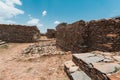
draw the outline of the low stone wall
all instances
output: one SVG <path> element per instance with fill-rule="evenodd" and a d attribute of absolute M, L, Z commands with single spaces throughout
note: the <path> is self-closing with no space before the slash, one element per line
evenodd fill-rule
<path fill-rule="evenodd" d="M 17 25 L 8 25 L 0 24 L 0 39 L 7 42 L 33 42 L 37 41 L 40 37 L 40 33 L 36 26 L 31 26 Z"/>
<path fill-rule="evenodd" d="M 109 76 L 115 75 L 113 74 L 119 72 L 120 66 L 119 61 L 116 60 L 118 59 L 112 58 L 115 56 L 111 57 L 112 54 L 108 53 L 98 54 L 100 53 L 94 53 L 96 52 L 92 53 L 91 51 L 91 53 L 75 54 L 73 54 L 73 58 L 72 59 L 75 64 L 80 67 L 80 69 L 86 73 L 92 80 L 120 80 L 118 79 L 110 79 L 112 78 Z"/>
<path fill-rule="evenodd" d="M 73 52 L 85 52 L 97 50 L 103 51 L 107 51 L 111 52 L 116 51 L 120 51 L 120 21 L 119 19 L 101 19 L 103 20 L 99 20 L 95 21 L 95 20 L 89 22 L 81 21 L 83 20 L 74 23 L 72 24 L 63 23 L 59 24 L 56 28 L 57 32 L 56 38 L 57 42 L 56 40 L 57 47 L 58 46 L 65 50 L 69 51 L 69 50 Z"/>

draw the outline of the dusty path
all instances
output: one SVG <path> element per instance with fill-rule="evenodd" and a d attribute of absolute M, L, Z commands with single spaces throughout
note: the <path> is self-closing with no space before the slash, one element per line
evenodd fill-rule
<path fill-rule="evenodd" d="M 20 55 L 21 50 L 27 47 L 30 43 L 28 44 L 29 43 L 25 43 L 23 44 L 9 44 L 9 48 L 7 49 L 0 49 L 0 80 L 69 80 L 64 72 L 63 67 L 63 63 L 66 61 L 71 59 L 71 55 L 70 54 L 66 55 L 62 55 L 50 56 L 42 57 L 38 59 L 25 61 L 17 60 L 18 57 L 22 57 Z"/>

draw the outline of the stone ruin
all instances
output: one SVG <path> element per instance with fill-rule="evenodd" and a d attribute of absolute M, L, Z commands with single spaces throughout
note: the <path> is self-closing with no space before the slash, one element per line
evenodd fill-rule
<path fill-rule="evenodd" d="M 47 33 L 46 34 L 47 38 L 56 38 L 56 30 L 54 29 L 47 29 Z"/>
<path fill-rule="evenodd" d="M 98 51 L 94 51 L 94 52 L 87 53 L 75 54 L 72 55 L 72 60 L 70 61 L 66 61 L 64 65 L 64 69 L 68 76 L 69 76 L 70 80 L 120 80 L 120 56 L 115 54 L 103 52 Z"/>
<path fill-rule="evenodd" d="M 51 41 L 43 42 L 42 43 L 42 44 L 37 43 L 30 45 L 26 48 L 22 50 L 21 54 L 24 56 L 24 55 L 27 56 L 33 56 L 33 58 L 36 54 L 38 57 L 46 56 L 57 55 L 63 55 L 64 53 L 64 52 L 57 49 L 55 44 L 55 40 L 49 40 Z"/>
<path fill-rule="evenodd" d="M 63 23 L 59 24 L 56 28 L 57 32 L 56 37 L 56 42 L 57 46 L 63 49 L 63 50 L 75 52 L 86 52 L 98 50 L 101 51 L 109 52 L 120 51 L 120 19 L 114 18 L 116 19 L 108 19 L 94 20 L 87 22 L 86 22 L 82 20 L 79 21 L 71 24 Z"/>
<path fill-rule="evenodd" d="M 40 32 L 37 28 L 36 26 L 31 26 L 17 25 L 12 25 L 0 24 L 0 40 L 2 40 L 8 42 L 19 42 L 17 43 L 26 42 L 34 42 L 39 40 L 40 36 Z"/>

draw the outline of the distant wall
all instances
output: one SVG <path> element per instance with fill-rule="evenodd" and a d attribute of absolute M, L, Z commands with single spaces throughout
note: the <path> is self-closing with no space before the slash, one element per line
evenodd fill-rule
<path fill-rule="evenodd" d="M 96 21 L 94 20 L 89 22 L 81 21 L 83 20 L 79 21 L 78 21 L 72 24 L 68 24 L 64 23 L 59 24 L 56 28 L 57 30 L 56 41 L 57 39 L 56 43 L 57 41 L 56 45 L 63 49 L 67 51 L 69 50 L 73 52 L 86 52 L 95 50 L 106 51 L 111 51 L 109 52 L 116 51 L 120 51 L 120 20 L 118 19 L 103 19 L 101 20 Z"/>
<path fill-rule="evenodd" d="M 30 26 L 16 25 L 8 25 L 0 24 L 0 40 L 2 40 L 8 42 L 33 42 L 37 41 L 40 37 L 40 33 L 36 26 Z"/>
<path fill-rule="evenodd" d="M 54 29 L 47 29 L 46 37 L 47 36 L 49 38 L 56 38 L 56 30 Z"/>

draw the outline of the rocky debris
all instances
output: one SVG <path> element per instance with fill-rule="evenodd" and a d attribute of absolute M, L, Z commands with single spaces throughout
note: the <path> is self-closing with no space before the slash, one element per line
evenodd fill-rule
<path fill-rule="evenodd" d="M 38 40 L 40 37 L 40 33 L 36 26 L 31 26 L 17 25 L 10 25 L 0 24 L 0 39 L 7 42 L 19 42 L 17 43 L 21 42 L 25 42 L 23 43 L 28 42 L 34 42 L 38 41 Z"/>
<path fill-rule="evenodd" d="M 57 46 L 58 46 L 62 49 L 67 51 L 69 50 L 73 52 L 78 52 L 76 53 L 83 52 L 93 51 L 97 50 L 107 52 L 115 52 L 120 51 L 120 26 L 119 28 L 120 23 L 120 19 L 102 19 L 100 20 L 93 20 L 89 22 L 86 22 L 82 20 L 71 24 L 63 23 L 59 24 L 56 28 L 57 32 L 56 36 L 57 44 L 56 42 Z"/>
<path fill-rule="evenodd" d="M 54 42 L 52 43 L 51 41 L 50 43 L 46 44 L 48 43 L 44 44 L 40 44 L 38 43 L 31 45 L 30 45 L 25 49 L 22 51 L 22 54 L 29 55 L 39 54 L 41 56 L 54 55 L 61 54 L 61 55 L 65 53 L 62 51 L 57 50 L 56 46 L 55 46 Z"/>
<path fill-rule="evenodd" d="M 100 52 L 99 53 L 95 52 L 90 52 L 92 53 L 85 53 L 81 54 L 83 53 L 79 54 L 73 54 L 73 59 L 72 59 L 74 63 L 78 66 L 79 66 L 79 68 L 83 71 L 93 80 L 113 80 L 115 79 L 111 79 L 110 75 L 112 76 L 113 74 L 118 72 L 119 70 L 120 72 L 120 66 L 119 62 L 120 63 L 119 61 L 114 59 L 115 56 L 108 55 L 108 53 L 104 53 L 103 51 L 104 55 L 103 54 L 99 54 Z"/>
<path fill-rule="evenodd" d="M 7 46 L 7 43 L 4 41 L 0 40 L 0 47 Z"/>
<path fill-rule="evenodd" d="M 81 69 L 77 66 L 76 65 L 74 62 L 70 61 L 66 61 L 64 64 L 64 69 L 67 74 L 70 78 L 70 80 L 92 80 L 87 76 L 86 72 L 85 74 L 82 70 L 79 70 Z"/>
<path fill-rule="evenodd" d="M 6 43 L 5 41 L 0 40 L 0 45 L 2 45 Z"/>

